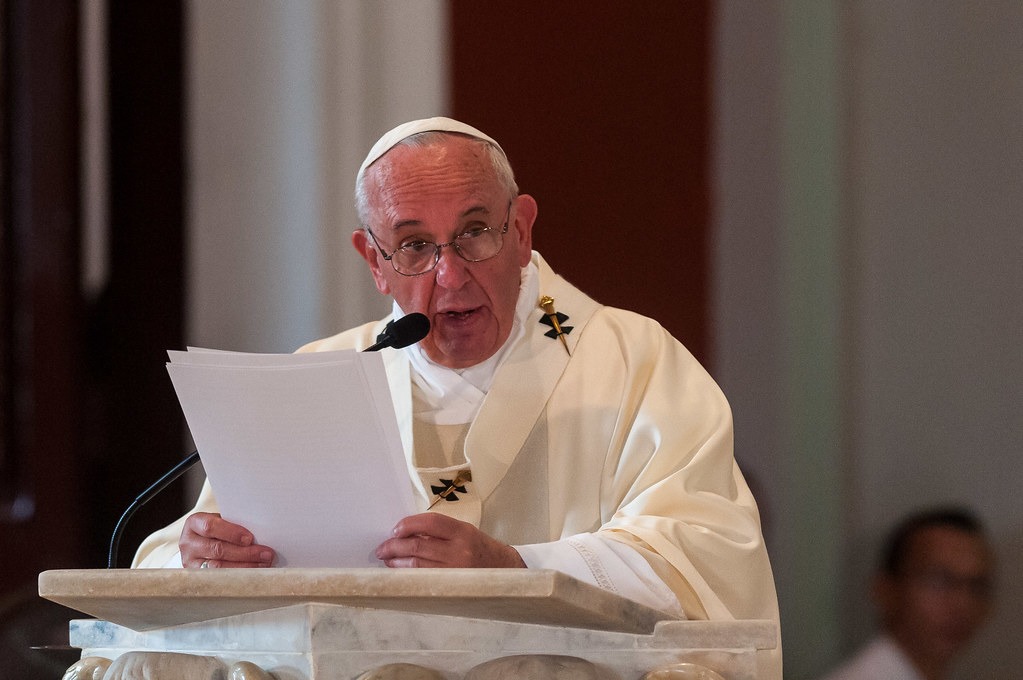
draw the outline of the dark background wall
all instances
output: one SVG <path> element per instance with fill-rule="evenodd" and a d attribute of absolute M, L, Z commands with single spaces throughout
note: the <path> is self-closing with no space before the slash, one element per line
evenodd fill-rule
<path fill-rule="evenodd" d="M 558 272 L 603 303 L 628 308 L 657 319 L 705 363 L 710 361 L 709 325 L 710 141 L 710 68 L 713 15 L 710 2 L 558 2 L 537 6 L 506 0 L 491 2 L 456 0 L 451 3 L 451 105 L 454 117 L 478 126 L 500 141 L 516 170 L 521 191 L 535 196 L 540 207 L 533 243 Z"/>
<path fill-rule="evenodd" d="M 78 3 L 8 0 L 0 4 L 0 41 L 2 45 L 2 200 L 0 248 L 0 634 L 0 677 L 9 670 L 24 678 L 57 676 L 67 664 L 29 652 L 28 645 L 50 643 L 49 634 L 67 638 L 64 614 L 34 596 L 38 572 L 48 569 L 106 566 L 106 544 L 119 515 L 140 490 L 181 455 L 181 417 L 163 369 L 163 350 L 182 343 L 184 296 L 182 6 L 176 3 L 109 3 L 107 87 L 109 182 L 108 267 L 103 288 L 88 296 L 82 287 L 80 45 Z M 180 514 L 178 498 L 168 496 L 146 509 L 146 522 L 130 528 L 120 564 L 124 566 L 144 533 Z"/>

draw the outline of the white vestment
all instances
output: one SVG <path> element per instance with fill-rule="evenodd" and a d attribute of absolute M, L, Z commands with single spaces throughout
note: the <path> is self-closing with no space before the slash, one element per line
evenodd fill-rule
<path fill-rule="evenodd" d="M 529 567 L 559 568 L 574 576 L 629 596 L 645 588 L 655 594 L 666 585 L 678 600 L 661 609 L 680 609 L 690 618 L 779 620 L 775 588 L 754 499 L 734 460 L 731 413 L 722 392 L 693 356 L 655 321 L 624 310 L 602 306 L 558 276 L 535 252 L 532 260 L 539 270 L 539 293 L 554 298 L 557 311 L 563 315 L 569 352 L 542 321 L 545 313 L 535 305 L 524 323 L 525 332 L 510 346 L 463 441 L 477 508 L 468 518 L 493 538 L 516 547 Z M 437 498 L 416 462 L 413 444 L 413 389 L 407 352 L 384 350 L 383 355 L 409 468 L 423 510 Z M 183 519 L 147 539 L 136 554 L 135 566 L 166 566 L 174 559 Z M 363 349 L 373 343 L 386 318 L 310 344 L 303 351 Z M 215 501 L 207 484 L 194 511 L 216 512 Z M 632 577 L 621 577 L 621 569 L 631 570 Z M 443 501 L 433 510 L 449 511 Z"/>
<path fill-rule="evenodd" d="M 885 635 L 881 635 L 875 638 L 853 657 L 827 675 L 823 680 L 925 680 L 902 650 L 893 639 Z"/>

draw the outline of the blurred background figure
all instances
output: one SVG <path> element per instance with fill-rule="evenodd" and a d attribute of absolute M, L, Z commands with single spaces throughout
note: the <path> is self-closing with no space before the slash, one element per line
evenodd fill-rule
<path fill-rule="evenodd" d="M 968 510 L 957 508 L 935 508 L 906 517 L 890 534 L 874 579 L 872 595 L 879 615 L 882 630 L 858 654 L 827 676 L 824 680 L 941 680 L 946 677 L 953 663 L 986 619 L 991 609 L 993 582 L 993 553 L 980 521 Z"/>

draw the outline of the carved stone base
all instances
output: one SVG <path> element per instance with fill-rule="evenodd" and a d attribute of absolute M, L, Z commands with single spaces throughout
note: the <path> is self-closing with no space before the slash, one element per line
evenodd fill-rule
<path fill-rule="evenodd" d="M 772 655 L 778 644 L 776 628 L 772 622 L 663 621 L 649 634 L 531 624 L 322 604 L 303 604 L 139 632 L 101 620 L 72 621 L 70 641 L 87 655 L 115 659 L 129 652 L 164 652 L 217 657 L 226 667 L 245 660 L 279 680 L 384 680 L 391 671 L 395 680 L 404 680 L 409 665 L 420 667 L 420 676 L 409 675 L 407 680 L 480 680 L 491 677 L 516 677 L 512 674 L 482 675 L 485 670 L 523 662 L 541 670 L 538 660 L 557 661 L 559 656 L 578 659 L 560 670 L 548 663 L 549 676 L 531 674 L 519 677 L 566 679 L 589 677 L 602 680 L 634 680 L 658 669 L 666 669 L 684 662 L 712 670 L 727 680 L 774 680 Z M 651 675 L 649 680 L 717 680 L 713 675 L 703 676 Z M 592 671 L 589 676 L 577 674 L 585 667 Z M 489 667 L 496 658 L 501 663 Z"/>

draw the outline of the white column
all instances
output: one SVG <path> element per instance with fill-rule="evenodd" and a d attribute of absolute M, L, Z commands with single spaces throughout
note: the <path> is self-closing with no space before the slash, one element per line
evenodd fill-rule
<path fill-rule="evenodd" d="M 373 286 L 363 263 L 350 247 L 349 234 L 357 226 L 352 195 L 355 172 L 364 154 L 381 133 L 401 120 L 447 112 L 446 5 L 440 0 L 410 3 L 362 0 L 194 0 L 188 4 L 189 312 L 187 339 L 190 344 L 249 351 L 287 352 L 310 340 L 383 315 L 390 306 Z"/>
<path fill-rule="evenodd" d="M 776 0 L 764 3 L 720 2 L 716 54 L 716 123 L 715 369 L 735 412 L 737 455 L 761 486 L 768 510 L 768 540 L 780 593 L 786 677 L 815 677 L 863 641 L 877 626 L 868 586 L 882 537 L 902 515 L 919 507 L 946 502 L 970 504 L 987 523 L 995 540 L 1000 574 L 995 615 L 950 677 L 1012 677 L 1023 662 L 1016 620 L 1023 601 L 1023 588 L 1013 576 L 1023 569 L 1018 473 L 1023 427 L 1021 404 L 1023 315 L 1023 228 L 1023 125 L 1023 5 L 1013 0 L 972 3 Z"/>
<path fill-rule="evenodd" d="M 734 409 L 737 457 L 760 501 L 780 601 L 786 676 L 811 677 L 839 653 L 841 638 L 840 581 L 843 570 L 843 476 L 846 448 L 843 432 L 843 326 L 842 177 L 843 163 L 840 16 L 834 3 L 814 0 L 783 0 L 767 3 L 722 2 L 718 13 L 715 164 L 716 204 L 714 307 L 716 374 Z"/>

